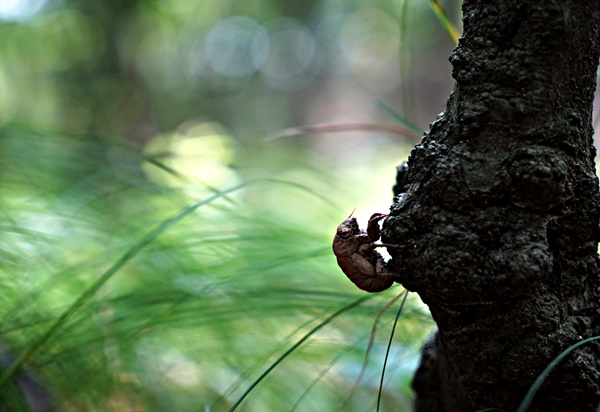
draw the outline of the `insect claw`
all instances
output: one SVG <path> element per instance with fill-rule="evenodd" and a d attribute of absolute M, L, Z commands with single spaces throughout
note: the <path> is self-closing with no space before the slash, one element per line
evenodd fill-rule
<path fill-rule="evenodd" d="M 394 244 L 390 244 L 380 243 L 382 244 L 377 244 L 377 247 L 384 247 L 398 249 L 404 248 L 407 246 L 405 245 Z"/>

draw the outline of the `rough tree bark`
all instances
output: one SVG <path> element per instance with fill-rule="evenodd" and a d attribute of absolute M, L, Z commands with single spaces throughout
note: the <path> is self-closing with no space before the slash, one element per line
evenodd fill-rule
<path fill-rule="evenodd" d="M 413 382 L 417 411 L 471 411 L 491 407 L 514 411 L 537 376 L 561 351 L 583 339 L 600 334 L 600 263 L 597 253 L 600 210 L 600 193 L 595 172 L 591 120 L 593 94 L 600 50 L 600 0 L 506 0 L 495 2 L 464 0 L 464 34 L 450 59 L 456 84 L 445 109 L 409 156 L 409 170 L 398 187 L 391 213 L 384 225 L 383 242 L 405 245 L 404 250 L 391 250 L 393 266 L 407 289 L 417 292 L 429 307 L 439 331 L 424 347 L 422 361 Z M 593 411 L 600 402 L 600 344 L 596 341 L 583 346 L 558 364 L 535 397 L 529 411 Z"/>

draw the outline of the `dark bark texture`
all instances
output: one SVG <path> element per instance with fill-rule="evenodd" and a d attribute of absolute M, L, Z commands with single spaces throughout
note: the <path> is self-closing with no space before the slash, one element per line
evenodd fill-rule
<path fill-rule="evenodd" d="M 456 84 L 445 109 L 410 155 L 408 171 L 398 184 L 391 213 L 384 225 L 383 242 L 404 245 L 404 249 L 391 250 L 392 264 L 407 289 L 417 292 L 430 308 L 439 332 L 424 346 L 422 362 L 413 381 L 417 411 L 471 411 L 492 407 L 514 411 L 538 375 L 561 351 L 584 339 L 600 334 L 600 265 L 597 252 L 599 231 L 600 195 L 594 164 L 592 105 L 600 47 L 600 0 L 506 0 L 500 1 L 464 0 L 464 34 L 450 59 Z M 600 345 L 596 340 L 574 351 L 555 368 L 536 395 L 529 411 L 595 411 L 600 401 Z"/>

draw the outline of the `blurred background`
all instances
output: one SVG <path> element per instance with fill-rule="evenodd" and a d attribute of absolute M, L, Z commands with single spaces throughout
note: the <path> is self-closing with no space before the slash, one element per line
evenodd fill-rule
<path fill-rule="evenodd" d="M 2 0 L 0 7 L 0 236 L 0 272 L 2 403 L 4 410 L 126 410 L 214 411 L 237 407 L 241 410 L 374 410 L 388 344 L 400 302 L 401 285 L 373 296 L 356 289 L 337 266 L 330 247 L 337 225 L 354 210 L 363 227 L 371 213 L 389 210 L 396 169 L 443 107 L 453 85 L 448 58 L 460 28 L 460 2 L 415 0 L 355 1 Z M 424 340 L 434 328 L 425 306 L 411 293 L 402 309 L 390 349 L 381 399 L 382 410 L 410 410 L 412 395 L 410 384 Z"/>

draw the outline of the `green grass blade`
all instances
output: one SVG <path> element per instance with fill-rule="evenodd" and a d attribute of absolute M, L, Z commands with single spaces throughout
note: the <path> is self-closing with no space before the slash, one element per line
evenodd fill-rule
<path fill-rule="evenodd" d="M 0 399 L 0 405 L 7 408 L 6 410 L 12 410 L 22 412 L 28 412 L 33 411 L 28 403 L 22 388 L 19 384 L 15 381 L 6 386 L 2 392 L 2 396 Z"/>
<path fill-rule="evenodd" d="M 400 306 L 395 319 L 393 325 L 384 360 L 379 389 L 378 397 L 377 402 L 377 406 L 376 410 L 379 412 L 380 408 L 380 403 L 383 386 L 385 371 L 390 350 L 396 326 L 400 315 L 407 298 L 408 294 L 408 290 L 405 290 L 405 295 Z"/>
<path fill-rule="evenodd" d="M 333 207 L 335 206 L 331 200 L 325 196 L 315 191 L 304 185 L 291 181 L 273 178 L 262 178 L 255 181 L 270 182 L 284 185 L 289 186 L 293 188 L 298 189 L 311 195 L 317 198 L 326 204 Z"/>
<path fill-rule="evenodd" d="M 249 181 L 204 199 L 185 208 L 176 215 L 170 218 L 165 220 L 156 227 L 135 244 L 124 254 L 96 281 L 91 285 L 55 320 L 44 334 L 37 340 L 31 344 L 11 366 L 6 369 L 4 373 L 0 376 L 0 388 L 19 370 L 22 365 L 46 343 L 59 328 L 119 270 L 142 250 L 156 239 L 160 235 L 185 217 L 193 212 L 200 207 L 210 203 L 230 193 L 238 190 L 248 185 Z"/>
<path fill-rule="evenodd" d="M 423 129 L 405 117 L 401 115 L 392 109 L 384 103 L 380 101 L 376 101 L 376 109 L 380 111 L 386 115 L 391 119 L 397 122 L 401 125 L 410 130 L 418 134 L 423 134 Z"/>
<path fill-rule="evenodd" d="M 436 16 L 449 36 L 450 36 L 455 45 L 458 44 L 460 33 L 458 29 L 449 19 L 446 13 L 441 6 L 438 0 L 430 0 L 430 5 Z"/>
<path fill-rule="evenodd" d="M 177 178 L 187 182 L 198 182 L 204 186 L 207 189 L 215 194 L 221 194 L 223 198 L 232 204 L 236 204 L 234 200 L 227 196 L 222 193 L 218 188 L 211 185 L 197 178 L 196 179 L 192 179 L 182 174 L 175 169 L 170 167 L 153 157 L 149 156 L 142 156 L 142 159 L 150 164 L 163 171 Z"/>
<path fill-rule="evenodd" d="M 364 361 L 360 371 L 357 377 L 356 381 L 351 390 L 346 397 L 341 403 L 337 405 L 336 409 L 340 409 L 344 407 L 347 402 L 349 401 L 356 391 L 359 385 L 366 370 L 370 356 L 371 351 L 374 341 L 376 335 L 377 327 L 381 318 L 386 311 L 401 297 L 404 292 L 402 292 L 392 299 L 379 313 L 377 317 L 374 322 L 371 332 Z"/>
<path fill-rule="evenodd" d="M 543 382 L 547 377 L 555 366 L 571 352 L 575 349 L 584 344 L 592 341 L 600 339 L 600 336 L 595 336 L 586 339 L 575 344 L 571 346 L 565 350 L 550 363 L 538 377 L 530 388 L 517 410 L 517 412 L 525 412 L 530 405 L 537 391 Z"/>
<path fill-rule="evenodd" d="M 219 191 L 212 196 L 190 205 L 171 218 L 166 219 L 132 246 L 105 272 L 76 298 L 74 302 L 57 318 L 51 324 L 45 332 L 25 349 L 16 361 L 11 364 L 0 376 L 0 388 L 43 346 L 68 319 L 80 309 L 82 305 L 86 302 L 117 272 L 161 234 L 200 207 L 226 196 L 251 184 L 262 183 L 273 183 L 282 184 L 309 193 L 330 205 L 333 205 L 328 199 L 305 186 L 297 183 L 278 179 L 267 178 L 269 179 L 257 179 L 243 183 L 227 190 Z"/>
<path fill-rule="evenodd" d="M 353 348 L 350 346 L 340 353 L 329 363 L 327 367 L 322 370 L 319 374 L 304 391 L 290 410 L 290 412 L 294 412 L 301 403 L 308 395 L 311 391 L 316 385 L 335 364 L 346 354 Z"/>
<path fill-rule="evenodd" d="M 311 336 L 323 327 L 329 323 L 341 314 L 361 304 L 367 300 L 375 296 L 371 294 L 360 298 L 341 308 L 328 317 L 312 329 L 300 339 L 285 352 L 256 379 L 234 404 L 229 410 L 229 412 L 233 412 L 256 386 L 277 366 L 288 356 L 296 350 L 300 346 Z"/>
<path fill-rule="evenodd" d="M 273 356 L 290 342 L 295 335 L 313 321 L 309 320 L 296 328 L 284 339 L 282 343 L 277 345 L 273 350 L 266 354 L 263 358 L 258 361 L 250 368 L 243 373 L 238 380 L 225 391 L 223 392 L 222 396 L 215 401 L 210 407 L 211 410 L 219 410 L 221 403 L 244 383 L 245 379 L 261 367 Z"/>
<path fill-rule="evenodd" d="M 421 132 L 415 132 L 411 129 L 403 126 L 364 122 L 338 123 L 317 124 L 308 126 L 294 127 L 281 130 L 265 137 L 264 140 L 267 142 L 285 137 L 290 137 L 313 134 L 323 134 L 344 132 L 351 131 L 362 131 L 386 133 L 394 134 L 402 136 L 415 137 L 421 137 Z"/>

